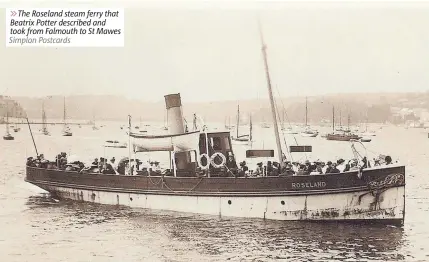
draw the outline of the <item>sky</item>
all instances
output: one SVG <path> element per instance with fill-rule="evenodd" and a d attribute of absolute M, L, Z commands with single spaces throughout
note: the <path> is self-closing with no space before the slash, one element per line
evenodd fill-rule
<path fill-rule="evenodd" d="M 267 49 L 271 78 L 275 96 L 308 96 L 334 93 L 409 92 L 429 91 L 429 3 L 354 3 L 348 2 L 312 3 L 252 2 L 236 1 L 232 3 L 219 1 L 202 4 L 178 2 L 173 3 L 134 2 L 125 4 L 125 46 L 116 48 L 28 48 L 6 48 L 4 44 L 0 46 L 0 93 L 12 96 L 30 96 L 92 94 L 122 95 L 131 98 L 149 101 L 162 101 L 165 94 L 180 92 L 183 100 L 194 102 L 268 98 L 258 27 L 258 18 L 261 22 Z M 1 41 L 5 42 L 5 9 L 0 11 L 0 29 Z"/>

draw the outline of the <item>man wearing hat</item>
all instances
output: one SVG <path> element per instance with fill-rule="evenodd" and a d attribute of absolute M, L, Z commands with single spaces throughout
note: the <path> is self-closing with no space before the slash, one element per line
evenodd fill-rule
<path fill-rule="evenodd" d="M 328 161 L 326 165 L 326 170 L 323 172 L 326 174 L 331 173 L 332 169 L 332 162 L 330 161 Z"/>

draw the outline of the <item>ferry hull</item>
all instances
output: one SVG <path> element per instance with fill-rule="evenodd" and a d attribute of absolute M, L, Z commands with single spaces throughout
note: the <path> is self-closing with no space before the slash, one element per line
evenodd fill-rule
<path fill-rule="evenodd" d="M 363 191 L 358 192 L 316 195 L 286 196 L 193 196 L 166 195 L 141 193 L 127 193 L 80 189 L 49 185 L 42 185 L 37 185 L 49 192 L 56 198 L 90 202 L 111 205 L 122 205 L 137 208 L 142 208 L 204 214 L 231 217 L 243 217 L 279 220 L 343 221 L 374 221 L 378 220 L 401 225 L 403 221 L 404 205 L 404 187 L 389 188 L 378 197 L 382 200 L 376 202 L 374 196 Z"/>
<path fill-rule="evenodd" d="M 61 199 L 68 199 L 112 205 L 123 205 L 132 207 L 174 211 L 233 217 L 243 217 L 282 220 L 335 221 L 365 221 L 369 222 L 403 224 L 405 213 L 405 171 L 403 167 L 396 167 L 380 170 L 372 170 L 364 171 L 360 179 L 355 171 L 340 174 L 307 176 L 249 178 L 166 177 L 128 176 L 93 174 L 79 174 L 72 172 L 68 172 L 27 167 L 27 174 L 26 181 L 35 185 L 49 192 L 55 197 Z"/>

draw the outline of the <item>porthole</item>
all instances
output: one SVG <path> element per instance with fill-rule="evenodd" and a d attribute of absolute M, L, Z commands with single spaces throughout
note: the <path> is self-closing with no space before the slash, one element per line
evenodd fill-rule
<path fill-rule="evenodd" d="M 133 199 L 134 198 L 130 197 L 130 201 L 133 201 Z"/>
<path fill-rule="evenodd" d="M 282 200 L 281 203 L 283 205 L 285 205 L 285 201 Z"/>
<path fill-rule="evenodd" d="M 228 203 L 230 206 L 232 202 L 230 201 L 232 200 L 228 200 Z"/>

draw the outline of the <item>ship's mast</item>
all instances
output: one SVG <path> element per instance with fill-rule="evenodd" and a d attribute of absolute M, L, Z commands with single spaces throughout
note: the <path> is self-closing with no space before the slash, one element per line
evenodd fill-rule
<path fill-rule="evenodd" d="M 64 126 L 66 126 L 66 105 L 65 96 L 64 99 L 64 105 L 63 118 Z"/>
<path fill-rule="evenodd" d="M 308 124 L 308 119 L 307 121 L 308 117 L 308 109 L 307 98 L 306 96 L 306 100 L 305 115 L 305 125 L 307 128 Z"/>
<path fill-rule="evenodd" d="M 10 134 L 9 127 L 9 115 L 8 102 L 6 102 L 6 134 L 8 135 Z"/>
<path fill-rule="evenodd" d="M 335 109 L 333 105 L 332 110 L 332 130 L 334 134 L 335 132 Z"/>
<path fill-rule="evenodd" d="M 348 113 L 348 122 L 347 123 L 348 127 L 347 127 L 350 132 L 350 116 Z"/>
<path fill-rule="evenodd" d="M 253 138 L 252 137 L 252 130 L 253 132 L 252 128 L 253 130 L 252 123 L 252 116 L 253 115 L 249 114 L 249 142 L 251 143 Z"/>
<path fill-rule="evenodd" d="M 265 70 L 267 82 L 268 92 L 269 95 L 273 121 L 277 147 L 278 151 L 278 157 L 280 166 L 283 167 L 284 165 L 282 157 L 283 156 L 282 151 L 279 132 L 278 127 L 277 118 L 272 90 L 270 77 L 268 63 L 267 58 L 266 47 L 263 36 L 262 31 L 261 25 L 259 23 L 259 30 L 261 41 L 262 48 L 261 48 L 264 60 Z"/>
<path fill-rule="evenodd" d="M 237 114 L 237 121 L 236 126 L 237 124 L 236 131 L 236 138 L 240 137 L 239 136 L 239 132 L 240 116 L 240 112 L 239 105 L 238 103 Z"/>
<path fill-rule="evenodd" d="M 42 99 L 42 130 L 44 133 L 47 128 L 46 125 L 46 117 L 44 107 L 44 102 Z"/>

